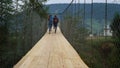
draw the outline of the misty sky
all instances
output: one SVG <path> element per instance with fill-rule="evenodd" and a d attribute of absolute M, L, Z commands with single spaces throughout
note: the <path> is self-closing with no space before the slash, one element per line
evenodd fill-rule
<path fill-rule="evenodd" d="M 47 4 L 51 4 L 60 3 L 69 3 L 73 0 L 49 0 L 45 3 Z M 120 0 L 107 0 L 109 4 L 110 3 L 119 3 L 120 5 Z M 105 3 L 105 0 L 92 0 L 96 3 Z M 80 1 L 80 3 L 84 3 L 84 0 L 76 0 L 77 2 Z M 87 3 L 91 3 L 91 0 L 86 0 Z M 75 0 L 74 1 L 75 3 Z"/>

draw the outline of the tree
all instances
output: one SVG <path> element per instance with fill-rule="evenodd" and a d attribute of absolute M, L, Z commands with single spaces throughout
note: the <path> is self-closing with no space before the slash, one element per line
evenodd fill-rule
<path fill-rule="evenodd" d="M 120 50 L 120 14 L 116 13 L 111 24 L 111 28 L 113 32 L 113 37 L 115 41 L 114 42 L 117 48 Z"/>
<path fill-rule="evenodd" d="M 6 43 L 7 41 L 8 36 L 7 38 L 8 35 L 8 22 L 10 21 L 8 21 L 11 17 L 10 18 L 12 11 L 12 0 L 0 0 L 0 44 Z"/>
<path fill-rule="evenodd" d="M 43 2 L 48 1 L 46 0 L 40 0 L 42 1 L 36 0 L 29 0 L 34 11 L 35 10 L 41 17 L 46 18 L 47 16 L 47 12 L 48 8 L 46 7 L 44 7 Z"/>
<path fill-rule="evenodd" d="M 111 24 L 111 28 L 113 32 L 113 36 L 114 42 L 116 48 L 115 49 L 114 58 L 113 56 L 111 62 L 115 64 L 111 64 L 113 65 L 110 67 L 114 68 L 119 67 L 120 61 L 120 14 L 116 13 Z"/>

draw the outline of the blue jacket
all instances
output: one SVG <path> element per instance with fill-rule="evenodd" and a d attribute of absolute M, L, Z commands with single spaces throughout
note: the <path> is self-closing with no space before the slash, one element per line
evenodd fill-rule
<path fill-rule="evenodd" d="M 52 24 L 53 20 L 52 15 L 50 15 L 49 22 L 49 24 Z"/>

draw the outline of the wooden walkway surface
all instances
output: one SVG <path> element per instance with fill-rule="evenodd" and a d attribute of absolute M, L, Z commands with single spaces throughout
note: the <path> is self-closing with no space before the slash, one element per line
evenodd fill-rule
<path fill-rule="evenodd" d="M 23 58 L 13 67 L 16 68 L 88 68 L 88 67 L 82 60 L 77 53 L 70 44 L 65 38 L 61 32 L 59 28 L 58 29 L 56 35 L 53 31 L 51 34 L 48 34 L 48 32 L 44 35 L 40 41 L 38 41 L 38 42 Z"/>

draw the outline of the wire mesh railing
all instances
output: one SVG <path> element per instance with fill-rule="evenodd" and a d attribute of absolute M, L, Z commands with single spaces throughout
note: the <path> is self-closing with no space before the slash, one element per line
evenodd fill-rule
<path fill-rule="evenodd" d="M 120 4 L 118 3 L 113 3 L 115 4 L 108 3 L 108 0 L 104 0 L 104 3 L 94 3 L 99 0 L 91 0 L 90 4 L 89 2 L 87 4 L 88 0 L 72 0 L 72 1 L 65 10 L 61 13 L 59 13 L 61 18 L 62 18 L 60 22 L 61 22 L 60 26 L 62 31 L 64 35 L 73 46 L 78 53 L 86 64 L 91 68 L 119 68 L 120 60 L 120 12 L 119 7 L 120 9 Z M 13 3 L 10 5 L 8 5 L 12 2 L 10 0 L 6 2 L 4 1 L 0 1 L 0 11 L 1 9 L 0 18 L 0 67 L 3 68 L 12 68 L 14 64 L 15 64 L 20 60 L 22 56 L 24 56 L 27 52 L 42 36 L 45 32 L 47 28 L 47 24 L 45 19 L 39 16 L 39 14 L 45 15 L 44 11 L 42 11 L 38 12 L 38 10 L 41 5 L 38 4 L 38 0 L 28 0 L 31 1 L 36 1 L 37 3 L 34 4 L 30 3 L 26 0 L 14 0 L 15 3 Z M 10 12 L 14 10 L 15 12 L 10 13 L 12 17 L 7 16 L 5 15 L 9 15 L 9 12 Z M 7 10 L 10 8 L 8 7 L 12 5 L 11 9 L 13 7 L 16 9 L 11 10 Z M 4 20 L 5 16 L 7 20 L 9 18 L 10 18 L 8 21 Z M 20 5 L 20 1 L 25 5 Z M 8 14 L 4 15 L 4 13 L 8 13 Z M 117 14 L 114 16 L 115 12 Z M 34 10 L 37 9 L 37 11 Z M 10 11 L 8 12 L 5 11 Z"/>
<path fill-rule="evenodd" d="M 113 3 L 115 4 L 109 3 L 108 4 L 108 0 L 104 0 L 104 2 L 102 3 L 94 3 L 98 1 L 96 0 L 91 0 L 91 1 L 89 4 L 87 0 L 81 1 L 83 0 L 74 0 L 69 6 L 63 13 L 62 15 L 63 17 L 61 24 L 61 29 L 64 35 L 77 51 L 85 63 L 91 68 L 118 68 L 120 63 L 120 58 L 119 54 L 120 52 L 119 45 L 120 36 L 119 27 L 120 20 L 119 16 L 120 12 L 119 7 L 120 9 L 120 4 L 118 3 Z M 116 19 L 114 18 L 115 16 L 116 18 Z M 118 33 L 115 33 L 116 32 Z"/>
<path fill-rule="evenodd" d="M 11 14 L 11 18 L 9 17 L 11 19 L 7 19 L 7 21 L 2 21 L 1 19 L 0 24 L 0 36 L 1 34 L 0 39 L 0 68 L 13 68 L 13 64 L 14 65 L 29 51 L 34 45 L 34 44 L 38 42 L 38 41 L 43 35 L 46 32 L 47 28 L 47 22 L 45 18 L 41 17 L 37 11 L 35 11 L 35 9 L 36 7 L 31 4 L 33 3 L 31 3 L 26 0 L 13 0 L 15 1 L 11 1 L 13 2 L 10 4 L 14 6 L 11 6 L 15 8 L 12 8 L 14 12 L 10 13 Z M 8 11 L 10 11 L 6 9 L 7 8 L 10 6 L 6 6 L 7 7 L 5 8 L 1 8 L 5 6 L 4 4 L 9 5 L 8 1 L 4 2 L 6 1 L 0 1 L 1 6 L 0 9 Z M 7 30 L 3 29 L 2 28 L 1 23 L 5 23 L 4 22 L 8 25 L 2 25 L 5 26 Z M 6 30 L 8 33 L 8 35 L 4 35 L 1 33 L 5 32 Z M 0 13 L 1 15 L 0 17 L 3 18 L 2 13 Z M 4 38 L 2 39 L 6 41 L 5 42 L 1 41 L 2 38 Z M 7 36 L 7 38 L 2 37 L 3 36 Z M 5 14 L 4 11 L 2 11 L 4 15 Z M 23 3 L 23 5 L 21 5 L 19 4 Z M 8 15 L 7 13 L 6 15 Z M 22 3 L 19 3 L 20 2 Z"/>

